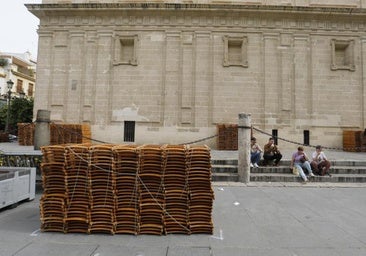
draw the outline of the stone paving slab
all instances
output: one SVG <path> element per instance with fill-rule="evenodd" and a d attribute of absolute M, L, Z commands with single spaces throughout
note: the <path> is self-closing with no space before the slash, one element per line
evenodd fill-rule
<path fill-rule="evenodd" d="M 66 243 L 68 244 L 60 243 L 52 241 L 47 243 L 39 242 L 33 242 L 28 245 L 14 254 L 17 256 L 27 256 L 34 255 L 41 256 L 60 255 L 60 256 L 64 255 L 70 256 L 89 255 L 93 255 L 93 252 L 97 249 L 98 245 L 92 244 Z"/>

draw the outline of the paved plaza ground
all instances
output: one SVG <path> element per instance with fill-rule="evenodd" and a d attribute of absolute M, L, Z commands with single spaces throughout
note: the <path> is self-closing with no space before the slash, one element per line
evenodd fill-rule
<path fill-rule="evenodd" d="M 366 256 L 366 194 L 364 188 L 345 188 L 329 187 L 325 188 L 307 187 L 276 187 L 248 186 L 238 183 L 233 183 L 225 186 L 214 184 L 215 199 L 213 213 L 214 235 L 171 235 L 163 236 L 143 235 L 135 236 L 131 235 L 71 234 L 40 232 L 39 207 L 39 193 L 34 201 L 21 203 L 17 208 L 0 210 L 0 256 L 6 256 L 14 255 L 19 256 L 114 256 L 202 256 L 237 256 L 241 255 L 256 256 L 270 255 L 275 256 Z"/>
<path fill-rule="evenodd" d="M 41 191 L 37 195 L 34 201 L 20 203 L 17 208 L 0 210 L 0 256 L 132 256 L 266 256 L 362 256 L 366 255 L 366 196 L 364 184 L 305 184 L 297 183 L 289 184 L 253 183 L 247 184 L 226 182 L 213 184 L 215 196 L 213 211 L 214 235 L 171 235 L 163 236 L 143 235 L 135 236 L 131 235 L 77 234 L 65 234 L 40 231 L 39 200 Z M 329 159 L 342 159 L 365 160 L 365 153 L 334 152 L 329 154 Z M 222 152 L 212 150 L 212 158 L 232 158 L 238 155 L 236 151 Z M 7 145 L 0 143 L 0 149 L 10 151 L 15 144 Z M 21 149 L 32 151 L 31 147 Z"/>

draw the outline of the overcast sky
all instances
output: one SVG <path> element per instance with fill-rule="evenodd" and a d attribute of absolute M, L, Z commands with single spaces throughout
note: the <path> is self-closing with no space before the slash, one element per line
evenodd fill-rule
<path fill-rule="evenodd" d="M 26 3 L 32 4 L 37 3 L 41 3 L 43 0 L 1 0 L 1 10 L 0 17 L 1 31 L 0 48 L 0 52 L 23 53 L 27 51 L 31 53 L 33 59 L 36 59 L 37 54 L 38 40 L 38 36 L 37 31 L 39 23 L 39 19 L 29 12 L 24 5 Z"/>

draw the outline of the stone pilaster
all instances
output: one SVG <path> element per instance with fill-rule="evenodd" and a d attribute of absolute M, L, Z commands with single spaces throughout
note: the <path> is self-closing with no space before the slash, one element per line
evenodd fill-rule
<path fill-rule="evenodd" d="M 51 105 L 50 98 L 52 94 L 50 88 L 52 80 L 52 76 L 53 72 L 52 68 L 53 60 L 53 53 L 52 44 L 53 33 L 51 32 L 39 30 L 38 35 L 39 33 L 38 44 L 38 48 L 41 49 L 38 53 L 37 70 L 37 82 L 36 86 L 37 94 L 42 101 L 34 101 L 34 111 L 37 111 L 37 109 L 50 109 Z M 32 115 L 36 116 L 37 112 Z"/>
<path fill-rule="evenodd" d="M 286 33 L 281 35 L 281 42 L 278 48 L 279 60 L 280 85 L 279 96 L 279 106 L 281 121 L 283 125 L 287 126 L 291 124 L 291 120 L 293 117 L 293 100 L 294 74 L 294 63 L 293 43 L 293 39 L 292 34 Z"/>
<path fill-rule="evenodd" d="M 180 50 L 182 55 L 180 66 L 181 66 L 180 73 L 180 90 L 179 88 L 180 101 L 179 99 L 181 111 L 179 111 L 179 116 L 180 124 L 185 125 L 189 125 L 194 126 L 194 116 L 195 94 L 195 71 L 196 67 L 195 56 L 195 40 L 193 32 L 184 32 L 182 35 L 181 46 Z"/>
<path fill-rule="evenodd" d="M 164 126 L 174 126 L 178 124 L 179 110 L 179 104 L 180 98 L 178 93 L 180 88 L 180 61 L 181 57 L 180 50 L 181 36 L 180 32 L 177 31 L 173 32 L 166 32 L 165 61 L 165 77 L 163 78 L 165 82 L 164 107 Z"/>
<path fill-rule="evenodd" d="M 196 126 L 201 127 L 206 127 L 211 125 L 212 121 L 212 92 L 213 88 L 212 53 L 212 42 L 211 33 L 207 32 L 196 32 L 196 50 L 195 59 L 196 63 L 195 68 L 196 77 L 195 84 L 197 85 L 195 88 L 195 122 Z"/>
<path fill-rule="evenodd" d="M 53 45 L 48 46 L 52 48 L 53 54 L 53 62 L 51 66 L 52 74 L 52 79 L 50 82 L 51 98 L 50 96 L 51 106 L 51 120 L 61 121 L 64 122 L 67 118 L 67 112 L 65 112 L 65 108 L 67 91 L 69 85 L 67 79 L 68 69 L 69 45 L 68 47 L 69 40 L 68 42 L 69 37 L 68 32 L 69 31 L 62 30 L 58 31 L 55 31 L 53 37 L 54 35 Z"/>
<path fill-rule="evenodd" d="M 280 63 L 279 67 L 280 71 L 280 82 L 281 86 L 280 103 L 281 111 L 291 111 L 291 99 L 292 95 L 291 94 L 293 83 L 293 55 L 292 38 L 292 34 L 281 34 L 281 44 L 278 48 L 280 57 Z"/>
<path fill-rule="evenodd" d="M 362 114 L 362 120 L 361 124 L 363 128 L 366 128 L 366 64 L 366 37 L 363 37 L 361 40 L 361 47 L 362 57 L 361 55 L 363 65 L 362 68 L 362 91 L 362 109 L 360 110 Z"/>
<path fill-rule="evenodd" d="M 66 91 L 66 98 L 67 104 L 65 105 L 65 109 L 66 113 L 71 111 L 75 114 L 71 115 L 67 115 L 66 120 L 69 123 L 80 123 L 82 106 L 80 99 L 83 92 L 83 82 L 84 64 L 83 66 L 85 56 L 84 47 L 84 31 L 71 31 L 70 34 L 69 46 L 68 65 L 68 76 L 67 81 L 68 83 Z"/>
<path fill-rule="evenodd" d="M 90 31 L 86 33 L 85 43 L 85 47 L 84 52 L 85 50 L 84 63 L 83 62 L 84 67 L 83 86 L 81 89 L 83 90 L 81 99 L 81 103 L 83 110 L 80 122 L 94 122 L 93 114 L 95 107 L 95 102 L 96 96 L 95 98 L 96 82 L 97 77 L 96 70 L 98 61 L 97 60 L 97 36 L 96 31 Z"/>
<path fill-rule="evenodd" d="M 112 32 L 108 31 L 98 31 L 97 46 L 98 44 L 97 54 L 97 58 L 95 59 L 96 65 L 97 74 L 96 78 L 95 95 L 95 109 L 94 113 L 96 122 L 97 125 L 104 126 L 109 124 L 111 115 L 110 110 L 111 89 L 110 91 L 111 83 L 110 79 L 111 73 L 111 64 Z"/>
<path fill-rule="evenodd" d="M 279 110 L 278 108 L 279 104 L 279 96 L 280 92 L 279 79 L 280 75 L 278 52 L 278 34 L 272 33 L 267 33 L 263 35 L 264 46 L 263 44 L 264 60 L 263 64 L 264 87 L 264 109 L 265 117 L 267 121 L 266 125 L 274 125 L 276 122 L 276 118 L 278 114 Z"/>
<path fill-rule="evenodd" d="M 311 112 L 310 104 L 312 100 L 312 95 L 310 86 L 309 81 L 310 71 L 309 64 L 309 39 L 308 35 L 298 35 L 300 34 L 294 36 L 294 98 L 293 107 L 296 119 L 306 119 Z"/>

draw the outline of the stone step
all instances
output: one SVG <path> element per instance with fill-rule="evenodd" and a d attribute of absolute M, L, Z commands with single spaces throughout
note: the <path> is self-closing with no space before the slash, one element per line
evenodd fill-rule
<path fill-rule="evenodd" d="M 362 166 L 366 167 L 366 160 L 331 160 L 331 166 Z M 212 165 L 238 165 L 238 160 L 236 159 L 212 159 L 211 162 Z M 280 161 L 281 166 L 289 166 L 291 161 L 292 160 L 286 159 Z"/>
<path fill-rule="evenodd" d="M 236 173 L 213 173 L 212 176 L 212 181 L 215 182 L 224 182 L 222 181 L 229 182 L 237 182 L 238 180 L 238 174 Z"/>
<path fill-rule="evenodd" d="M 335 174 L 366 174 L 366 167 L 358 166 L 332 166 L 330 170 L 330 173 Z M 251 168 L 251 173 L 288 173 L 288 174 L 292 173 L 292 171 L 288 166 L 268 167 L 264 167 L 260 166 L 259 168 Z M 237 173 L 238 171 L 238 167 L 234 165 L 213 165 L 212 168 L 212 172 L 215 173 Z"/>
<path fill-rule="evenodd" d="M 331 178 L 329 175 L 323 176 L 317 176 L 310 178 L 310 182 L 317 182 L 338 183 L 362 183 L 366 182 L 366 175 L 358 174 L 357 175 L 351 174 L 332 174 Z M 250 182 L 302 182 L 302 179 L 298 176 L 292 174 L 270 173 L 272 174 L 260 173 L 252 173 L 250 177 Z M 212 176 L 212 182 L 238 182 L 238 175 L 234 173 L 214 173 Z"/>
<path fill-rule="evenodd" d="M 330 173 L 333 174 L 362 174 L 366 175 L 366 167 L 354 166 L 334 166 L 330 168 Z M 278 166 L 280 167 L 267 167 L 251 168 L 251 173 L 276 173 L 291 174 L 292 170 L 288 167 Z M 216 170 L 217 169 L 213 169 L 213 171 Z"/>
<path fill-rule="evenodd" d="M 316 176 L 310 179 L 310 182 L 325 182 L 338 183 L 342 182 L 353 183 L 361 183 L 366 182 L 366 175 L 358 174 L 333 174 L 331 177 L 327 176 Z M 250 177 L 250 181 L 255 182 L 302 182 L 302 179 L 298 176 L 296 176 L 292 174 L 283 174 L 273 173 L 269 174 L 263 173 L 252 173 Z"/>
<path fill-rule="evenodd" d="M 238 159 L 211 159 L 211 164 L 214 165 L 238 165 Z"/>
<path fill-rule="evenodd" d="M 210 166 L 212 167 L 212 172 L 217 173 L 237 173 L 238 171 L 238 166 L 236 165 L 214 165 Z"/>
<path fill-rule="evenodd" d="M 366 167 L 360 166 L 334 166 L 330 168 L 330 172 L 332 175 L 332 179 L 328 176 L 316 176 L 313 181 L 320 182 L 366 182 Z M 292 170 L 287 166 L 280 166 L 278 167 L 267 167 L 251 168 L 251 181 L 266 182 L 294 182 L 301 181 L 301 179 L 292 174 Z M 213 165 L 212 168 L 212 181 L 238 181 L 238 171 L 237 166 L 233 165 Z"/>

